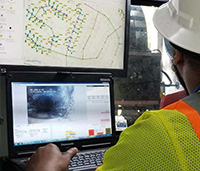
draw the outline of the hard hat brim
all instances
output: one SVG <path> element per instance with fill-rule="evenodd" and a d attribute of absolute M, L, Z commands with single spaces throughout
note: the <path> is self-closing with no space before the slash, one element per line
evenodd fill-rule
<path fill-rule="evenodd" d="M 199 39 L 200 41 L 200 34 L 199 34 L 193 30 L 186 28 L 181 25 L 176 21 L 175 16 L 173 19 L 170 15 L 170 13 L 168 7 L 168 3 L 164 4 L 157 9 L 154 14 L 153 21 L 156 28 L 160 33 L 162 35 L 168 40 L 178 46 L 190 51 L 200 54 Z"/>

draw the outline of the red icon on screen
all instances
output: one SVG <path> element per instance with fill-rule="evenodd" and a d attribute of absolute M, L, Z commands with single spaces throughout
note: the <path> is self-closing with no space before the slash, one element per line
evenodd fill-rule
<path fill-rule="evenodd" d="M 90 129 L 89 132 L 89 136 L 94 136 L 94 129 Z"/>

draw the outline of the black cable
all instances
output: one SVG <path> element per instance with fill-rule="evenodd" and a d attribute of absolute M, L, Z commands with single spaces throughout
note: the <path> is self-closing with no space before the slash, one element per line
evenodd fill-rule
<path fill-rule="evenodd" d="M 170 77 L 169 76 L 165 71 L 161 70 L 162 73 L 166 76 L 170 83 L 168 84 L 163 84 L 166 86 L 171 86 L 172 85 L 172 81 Z"/>
<path fill-rule="evenodd" d="M 178 90 L 179 88 L 179 82 L 177 82 L 174 84 L 172 84 L 172 80 L 171 79 L 167 73 L 165 71 L 161 70 L 162 73 L 166 76 L 170 83 L 169 84 L 161 83 L 161 86 L 168 87 L 170 87 L 175 86 Z"/>

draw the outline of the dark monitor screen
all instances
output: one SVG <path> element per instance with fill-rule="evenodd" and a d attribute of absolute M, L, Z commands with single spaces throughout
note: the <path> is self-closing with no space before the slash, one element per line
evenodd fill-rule
<path fill-rule="evenodd" d="M 156 6 L 157 7 L 163 4 L 164 3 L 168 2 L 168 0 L 131 0 L 131 4 L 134 5 L 141 5 L 152 6 Z"/>

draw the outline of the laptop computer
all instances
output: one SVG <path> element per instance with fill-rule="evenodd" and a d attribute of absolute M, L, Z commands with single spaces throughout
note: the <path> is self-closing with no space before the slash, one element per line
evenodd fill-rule
<path fill-rule="evenodd" d="M 115 143 L 115 132 L 114 111 L 113 82 L 110 74 L 80 73 L 39 72 L 32 72 L 18 71 L 11 72 L 11 70 L 6 79 L 7 89 L 7 108 L 8 130 L 8 147 L 9 153 L 8 160 L 19 169 L 24 170 L 26 166 L 25 161 L 27 157 L 31 156 L 38 147 L 43 146 L 49 143 L 55 143 L 60 149 L 63 152 L 72 147 L 77 147 L 81 155 L 86 152 L 90 154 L 97 150 L 100 150 L 102 156 L 106 149 Z M 86 165 L 83 163 L 73 167 L 70 167 L 69 170 L 93 170 L 102 163 L 100 162 L 96 165 L 94 160 L 92 164 L 87 162 Z"/>

